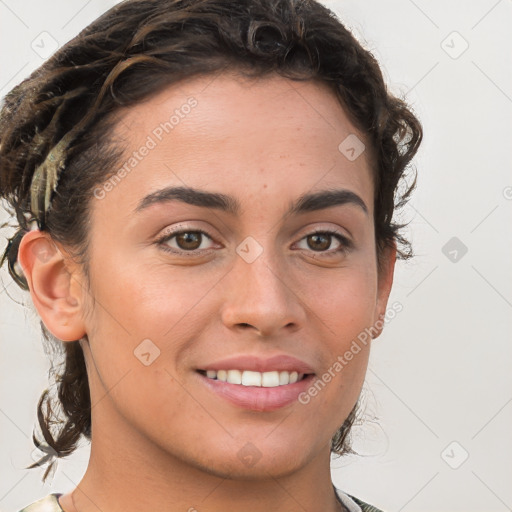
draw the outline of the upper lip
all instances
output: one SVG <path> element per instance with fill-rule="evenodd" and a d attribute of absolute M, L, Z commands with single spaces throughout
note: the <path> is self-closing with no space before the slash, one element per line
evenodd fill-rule
<path fill-rule="evenodd" d="M 313 369 L 305 362 L 292 356 L 284 354 L 280 354 L 274 356 L 265 358 L 248 355 L 240 355 L 217 361 L 207 364 L 200 368 L 202 370 L 226 370 L 235 369 L 261 372 L 280 371 L 296 371 L 303 374 L 314 373 Z"/>

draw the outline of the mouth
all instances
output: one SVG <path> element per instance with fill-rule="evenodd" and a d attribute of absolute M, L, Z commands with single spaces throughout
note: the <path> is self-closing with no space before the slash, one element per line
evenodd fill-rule
<path fill-rule="evenodd" d="M 236 369 L 226 370 L 199 369 L 195 371 L 202 384 L 210 393 L 225 400 L 238 409 L 262 412 L 271 412 L 288 406 L 292 407 L 298 403 L 299 396 L 311 386 L 315 378 L 315 373 L 300 373 L 296 371 L 279 370 L 263 372 Z"/>
<path fill-rule="evenodd" d="M 297 383 L 309 377 L 313 373 L 301 373 L 297 371 L 278 370 L 265 372 L 260 372 L 248 370 L 233 369 L 225 370 L 205 370 L 199 369 L 198 372 L 209 379 L 248 387 L 258 387 L 271 388 L 284 386 Z"/>
<path fill-rule="evenodd" d="M 224 400 L 239 409 L 266 412 L 274 411 L 286 407 L 293 407 L 298 401 L 298 397 L 310 387 L 316 378 L 313 367 L 303 360 L 285 353 L 271 355 L 265 354 L 239 354 L 225 359 L 203 363 L 195 368 L 195 372 L 199 379 L 199 383 L 207 392 Z"/>

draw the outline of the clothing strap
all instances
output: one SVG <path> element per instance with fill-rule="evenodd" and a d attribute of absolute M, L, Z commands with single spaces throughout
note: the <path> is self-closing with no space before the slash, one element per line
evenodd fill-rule
<path fill-rule="evenodd" d="M 362 512 L 383 512 L 382 510 L 375 507 L 374 506 L 364 502 L 357 498 L 353 496 L 349 495 L 352 500 L 361 507 Z"/>

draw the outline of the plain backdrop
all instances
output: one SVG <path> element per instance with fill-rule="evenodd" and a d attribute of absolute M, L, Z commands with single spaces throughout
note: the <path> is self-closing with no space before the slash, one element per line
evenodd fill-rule
<path fill-rule="evenodd" d="M 332 460 L 332 479 L 337 486 L 390 512 L 476 511 L 501 512 L 512 508 L 512 346 L 510 335 L 512 328 L 512 231 L 511 226 L 512 196 L 511 151 L 512 99 L 511 36 L 512 4 L 510 0 L 447 1 L 443 0 L 325 1 L 380 62 L 391 91 L 409 100 L 423 124 L 426 137 L 416 160 L 419 187 L 403 215 L 417 256 L 408 263 L 398 262 L 390 304 L 398 300 L 403 307 L 373 346 L 365 389 L 367 422 L 354 430 L 355 447 L 361 455 Z M 33 461 L 31 436 L 36 420 L 36 403 L 47 382 L 48 360 L 44 353 L 38 320 L 21 302 L 27 299 L 2 268 L 0 294 L 0 511 L 14 511 L 51 492 L 68 492 L 82 479 L 90 452 L 87 443 L 68 459 L 60 460 L 54 479 L 42 485 L 43 468 L 23 469 Z M 50 53 L 117 2 L 102 0 L 0 0 L 0 98 L 38 66 Z M 0 223 L 7 219 L 2 211 Z"/>

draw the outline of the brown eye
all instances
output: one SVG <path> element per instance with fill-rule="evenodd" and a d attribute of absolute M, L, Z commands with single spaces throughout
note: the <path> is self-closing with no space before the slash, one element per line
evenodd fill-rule
<path fill-rule="evenodd" d="M 199 248 L 201 244 L 202 239 L 202 235 L 197 232 L 184 232 L 176 235 L 176 242 L 179 248 L 185 250 L 194 250 Z"/>
<path fill-rule="evenodd" d="M 168 234 L 157 241 L 158 245 L 165 251 L 177 254 L 183 254 L 188 253 L 191 255 L 198 255 L 203 254 L 208 250 L 212 248 L 213 240 L 207 233 L 201 230 L 183 230 Z M 211 245 L 207 245 L 209 241 Z"/>
<path fill-rule="evenodd" d="M 327 250 L 331 244 L 332 235 L 322 234 L 312 234 L 307 237 L 308 241 L 308 245 L 311 249 L 316 250 L 321 250 L 319 251 Z"/>
<path fill-rule="evenodd" d="M 328 231 L 319 231 L 311 233 L 303 238 L 299 243 L 299 248 L 311 251 L 329 256 L 338 253 L 346 252 L 353 247 L 352 242 L 347 238 L 336 231 Z"/>

